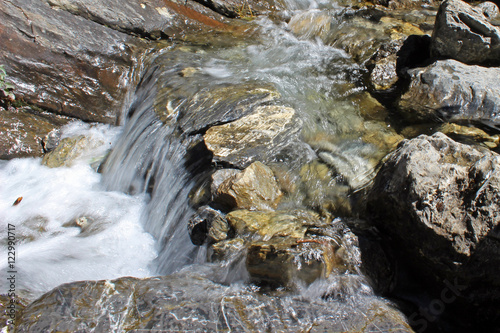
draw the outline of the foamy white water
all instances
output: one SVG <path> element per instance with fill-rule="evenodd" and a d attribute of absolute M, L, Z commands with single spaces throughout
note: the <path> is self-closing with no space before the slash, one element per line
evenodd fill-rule
<path fill-rule="evenodd" d="M 153 237 L 142 229 L 140 216 L 145 203 L 144 195 L 132 196 L 120 192 L 106 191 L 100 182 L 102 177 L 90 167 L 89 162 L 101 156 L 113 143 L 119 131 L 104 125 L 93 127 L 78 122 L 65 127 L 63 137 L 83 134 L 90 137 L 92 141 L 103 143 L 93 149 L 85 152 L 71 167 L 51 168 L 41 165 L 41 159 L 16 159 L 0 164 L 0 228 L 1 242 L 0 267 L 0 293 L 5 293 L 7 268 L 7 228 L 9 224 L 15 226 L 16 250 L 16 290 L 18 295 L 31 298 L 38 296 L 62 283 L 81 280 L 109 279 L 124 276 L 146 277 L 150 275 L 149 264 L 156 256 Z M 14 207 L 13 203 L 21 196 L 21 202 Z"/>

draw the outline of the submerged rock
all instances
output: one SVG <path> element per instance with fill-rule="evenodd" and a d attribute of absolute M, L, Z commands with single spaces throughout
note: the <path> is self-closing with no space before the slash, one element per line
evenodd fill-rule
<path fill-rule="evenodd" d="M 474 304 L 478 306 L 469 318 L 480 318 L 482 310 L 491 315 L 489 321 L 497 320 L 500 316 L 498 304 L 500 297 L 500 284 L 498 278 L 500 263 L 500 238 L 498 232 L 500 225 L 500 158 L 496 153 L 455 142 L 440 132 L 430 136 L 423 135 L 408 141 L 404 141 L 396 151 L 390 155 L 378 174 L 368 199 L 368 207 L 369 215 L 384 235 L 392 239 L 398 251 L 402 252 L 405 261 L 423 276 L 432 277 L 440 286 L 443 282 L 458 281 L 461 286 L 459 299 L 466 300 L 466 308 Z"/>
<path fill-rule="evenodd" d="M 279 203 L 282 193 L 271 169 L 259 161 L 253 163 L 241 172 L 225 180 L 217 189 L 215 196 L 215 200 L 232 208 L 258 210 L 275 209 Z"/>
<path fill-rule="evenodd" d="M 57 113 L 78 118 L 87 121 L 95 121 L 109 123 L 115 123 L 121 111 L 135 58 L 135 52 L 146 45 L 140 41 L 102 25 L 71 14 L 67 12 L 55 10 L 42 0 L 20 0 L 13 2 L 4 0 L 0 4 L 0 63 L 5 65 L 8 80 L 12 83 L 16 96 L 21 96 L 25 101 Z"/>
<path fill-rule="evenodd" d="M 324 287 L 320 286 L 304 292 L 305 296 L 295 295 L 269 296 L 254 291 L 250 288 L 243 288 L 224 286 L 192 273 L 183 273 L 170 276 L 140 279 L 126 277 L 115 280 L 76 282 L 60 286 L 40 298 L 25 308 L 18 322 L 16 331 L 20 333 L 27 332 L 66 331 L 70 332 L 87 331 L 97 331 L 101 332 L 145 330 L 154 331 L 254 331 L 263 332 L 267 331 L 292 332 L 306 331 L 313 332 L 371 332 L 375 330 L 405 332 L 413 332 L 407 323 L 405 317 L 388 303 L 372 295 L 360 292 L 347 294 L 348 288 L 341 289 L 334 283 L 326 283 Z M 342 300 L 331 298 L 324 300 L 320 298 L 323 291 L 333 290 L 345 294 Z"/>
<path fill-rule="evenodd" d="M 446 0 L 440 7 L 436 18 L 436 22 L 432 38 L 431 49 L 431 53 L 434 57 L 441 58 L 451 58 L 467 64 L 496 65 L 500 65 L 500 28 L 492 25 L 482 8 L 475 8 L 463 1 L 459 0 Z"/>
<path fill-rule="evenodd" d="M 204 140 L 208 149 L 214 153 L 213 162 L 223 162 L 242 169 L 248 166 L 256 160 L 262 161 L 264 163 L 280 159 L 285 159 L 290 156 L 309 160 L 314 153 L 303 143 L 298 138 L 303 122 L 295 116 L 295 112 L 292 108 L 281 106 L 258 106 L 253 113 L 227 124 L 211 127 L 204 136 Z"/>
<path fill-rule="evenodd" d="M 411 81 L 408 90 L 402 95 L 398 105 L 407 119 L 415 120 L 450 121 L 470 120 L 479 122 L 484 121 L 497 122 L 500 118 L 500 84 L 498 80 L 500 76 L 500 68 L 489 68 L 461 63 L 455 60 L 441 60 L 427 67 L 412 69 L 408 71 Z"/>
<path fill-rule="evenodd" d="M 7 159 L 33 156 L 38 157 L 43 155 L 44 151 L 43 139 L 54 130 L 68 123 L 70 119 L 45 112 L 36 111 L 30 108 L 12 108 L 4 109 L 0 108 L 0 159 Z"/>

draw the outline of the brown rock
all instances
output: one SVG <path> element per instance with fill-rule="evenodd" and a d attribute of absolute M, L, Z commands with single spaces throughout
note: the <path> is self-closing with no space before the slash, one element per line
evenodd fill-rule
<path fill-rule="evenodd" d="M 218 187 L 216 194 L 217 199 L 228 206 L 242 209 L 261 210 L 275 209 L 277 206 L 282 195 L 282 193 L 271 169 L 260 162 L 254 162 L 242 172 L 228 178 Z"/>

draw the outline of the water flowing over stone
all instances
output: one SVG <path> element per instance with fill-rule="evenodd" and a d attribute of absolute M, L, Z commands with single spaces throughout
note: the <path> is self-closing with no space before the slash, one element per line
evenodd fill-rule
<path fill-rule="evenodd" d="M 169 127 L 159 120 L 154 111 L 154 106 L 156 87 L 156 77 L 154 71 L 145 74 L 136 94 L 136 99 L 132 105 L 132 115 L 125 126 L 122 137 L 127 139 L 119 142 L 110 155 L 103 171 L 108 188 L 129 193 L 146 193 L 150 194 L 150 200 L 143 214 L 144 228 L 156 238 L 158 245 L 157 272 L 164 274 L 172 272 L 193 261 L 197 249 L 193 246 L 186 231 L 187 221 L 193 212 L 188 203 L 190 190 L 193 184 L 184 166 L 184 160 L 189 142 L 183 142 L 174 132 L 175 128 Z"/>
<path fill-rule="evenodd" d="M 298 140 L 298 135 L 301 128 L 301 120 L 295 117 L 295 111 L 289 107 L 277 106 L 264 106 L 256 109 L 254 113 L 227 124 L 211 127 L 203 137 L 208 149 L 212 151 L 216 162 L 224 162 L 237 167 L 244 168 L 257 160 L 268 162 L 279 160 L 279 153 L 283 150 L 287 151 L 298 157 L 302 155 L 304 159 L 311 158 L 311 152 L 308 147 Z"/>
<path fill-rule="evenodd" d="M 402 315 L 387 303 L 367 293 L 335 301 L 335 291 L 363 289 L 363 283 L 359 281 L 340 280 L 326 289 L 321 284 L 304 291 L 304 296 L 283 297 L 261 294 L 250 288 L 219 285 L 197 274 L 185 273 L 169 276 L 146 279 L 123 278 L 116 280 L 75 282 L 61 286 L 30 305 L 23 313 L 22 324 L 17 327 L 17 332 L 42 332 L 48 327 L 57 331 L 116 332 L 129 330 L 192 331 L 268 331 L 295 332 L 305 330 L 312 332 L 371 332 L 375 330 L 382 331 L 413 332 Z M 320 293 L 331 295 L 331 300 L 321 300 Z M 52 309 L 50 316 L 43 313 L 48 306 Z M 70 315 L 74 320 L 67 320 Z"/>

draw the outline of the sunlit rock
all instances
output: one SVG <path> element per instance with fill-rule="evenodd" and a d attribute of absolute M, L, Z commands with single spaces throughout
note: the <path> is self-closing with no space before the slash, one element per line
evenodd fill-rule
<path fill-rule="evenodd" d="M 85 156 L 88 154 L 94 149 L 105 144 L 102 142 L 93 140 L 83 135 L 79 136 L 62 139 L 59 145 L 52 151 L 46 154 L 41 163 L 52 168 L 64 166 L 71 166 L 76 160 L 89 157 L 89 163 L 98 162 L 99 159 L 93 160 L 91 156 Z"/>
<path fill-rule="evenodd" d="M 467 65 L 455 60 L 440 60 L 427 67 L 417 68 L 409 70 L 410 84 L 409 88 L 401 97 L 398 105 L 405 118 L 412 120 L 451 121 L 471 120 L 476 121 L 498 121 L 500 117 L 500 88 L 498 78 L 500 74 L 500 68 L 490 68 L 473 65 Z"/>
<path fill-rule="evenodd" d="M 239 119 L 252 113 L 256 107 L 277 99 L 281 96 L 272 85 L 259 82 L 246 82 L 238 84 L 228 84 L 212 85 L 198 91 L 192 95 L 179 100 L 179 107 L 173 104 L 169 107 L 178 109 L 179 114 L 177 118 L 178 124 L 184 133 L 190 133 L 203 131 L 212 126 L 223 124 Z M 177 96 L 173 90 L 174 94 L 170 94 L 169 99 L 174 99 L 182 96 Z"/>
<path fill-rule="evenodd" d="M 311 211 L 305 211 L 301 210 L 293 211 L 260 211 L 236 210 L 227 214 L 228 222 L 238 235 L 251 235 L 256 234 L 264 240 L 268 240 L 275 236 L 288 236 L 296 238 L 304 237 L 307 227 L 313 225 L 320 223 L 320 216 Z"/>
<path fill-rule="evenodd" d="M 45 112 L 40 112 L 27 108 L 14 108 L 0 109 L 0 159 L 7 159 L 34 156 L 42 156 L 44 151 L 43 142 L 43 138 L 49 133 L 54 130 L 69 122 L 68 118 L 58 116 Z"/>
<path fill-rule="evenodd" d="M 448 0 L 443 2 L 436 17 L 436 25 L 432 36 L 431 51 L 433 56 L 439 58 L 451 58 L 467 64 L 492 65 L 500 65 L 500 28 L 491 24 L 489 19 L 481 8 L 475 8 L 463 1 L 457 0 Z"/>
<path fill-rule="evenodd" d="M 298 136 L 302 126 L 302 121 L 295 116 L 295 112 L 292 108 L 281 106 L 260 106 L 251 114 L 227 124 L 211 127 L 204 136 L 206 147 L 214 153 L 213 161 L 222 162 L 244 169 L 256 160 L 266 163 L 280 158 L 285 159 L 289 156 L 294 154 L 303 159 L 311 158 L 312 153 L 308 147 L 299 140 Z"/>
<path fill-rule="evenodd" d="M 228 179 L 242 172 L 241 171 L 240 169 L 218 169 L 212 174 L 211 179 L 212 180 L 211 185 L 211 193 L 213 198 L 215 199 L 217 195 L 218 189 L 222 183 L 223 183 Z"/>
<path fill-rule="evenodd" d="M 368 215 L 386 237 L 390 237 L 405 264 L 412 266 L 416 272 L 444 288 L 446 282 L 457 281 L 461 286 L 459 298 L 469 304 L 479 304 L 470 317 L 483 318 L 482 311 L 492 314 L 490 318 L 499 318 L 498 306 L 494 305 L 500 294 L 500 286 L 498 278 L 500 251 L 499 233 L 500 217 L 498 213 L 500 200 L 500 157 L 488 149 L 457 143 L 440 132 L 430 136 L 423 135 L 401 143 L 398 149 L 390 155 L 378 174 L 368 199 Z"/>
<path fill-rule="evenodd" d="M 225 205 L 233 208 L 257 210 L 275 209 L 279 203 L 282 193 L 271 169 L 259 161 L 253 163 L 241 172 L 225 180 L 217 189 L 215 199 Z"/>

